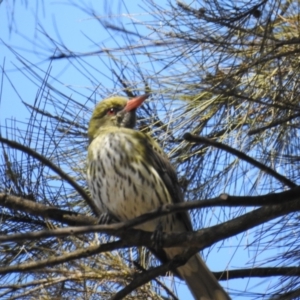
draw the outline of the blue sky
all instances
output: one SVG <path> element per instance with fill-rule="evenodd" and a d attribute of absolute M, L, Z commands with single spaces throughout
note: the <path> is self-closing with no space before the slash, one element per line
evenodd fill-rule
<path fill-rule="evenodd" d="M 47 69 L 51 67 L 51 77 L 48 82 L 67 94 L 84 103 L 86 102 L 86 98 L 91 96 L 97 84 L 96 79 L 108 90 L 113 88 L 113 82 L 111 74 L 102 74 L 103 67 L 101 58 L 95 57 L 88 58 L 87 61 L 95 66 L 95 70 L 89 69 L 95 78 L 88 79 L 66 60 L 56 60 L 51 62 L 49 57 L 55 53 L 55 48 L 43 34 L 46 33 L 57 41 L 61 43 L 62 49 L 69 49 L 81 54 L 99 50 L 92 41 L 110 47 L 116 46 L 107 32 L 101 29 L 97 20 L 75 6 L 69 1 L 34 1 L 22 4 L 8 0 L 4 0 L 0 6 L 0 18 L 2 25 L 0 29 L 1 44 L 0 59 L 2 67 L 2 78 L 0 110 L 0 122 L 2 127 L 12 119 L 26 122 L 30 116 L 21 101 L 33 104 L 40 87 L 40 80 L 27 73 L 23 63 L 31 65 L 38 75 L 43 78 Z M 111 10 L 118 12 L 112 18 L 122 18 L 125 23 L 128 13 L 124 7 L 118 6 L 118 1 L 114 1 Z M 82 7 L 88 7 L 92 4 L 93 8 L 101 14 L 108 8 L 101 1 L 81 2 Z M 128 11 L 137 17 L 143 12 L 139 6 L 140 1 L 130 1 L 127 5 Z M 192 299 L 187 288 L 181 283 L 177 288 L 181 299 Z M 23 64 L 20 60 L 21 55 Z"/>
<path fill-rule="evenodd" d="M 105 5 L 105 1 L 80 1 L 81 8 L 76 7 L 71 1 L 33 1 L 21 4 L 10 0 L 4 0 L 0 6 L 0 18 L 2 25 L 0 29 L 0 61 L 6 73 L 2 72 L 2 78 L 0 110 L 0 122 L 3 127 L 7 118 L 14 118 L 26 122 L 29 115 L 21 101 L 33 103 L 40 86 L 40 81 L 32 74 L 27 74 L 23 64 L 14 53 L 14 50 L 22 56 L 26 64 L 32 64 L 32 68 L 43 78 L 47 69 L 51 66 L 51 77 L 48 83 L 84 104 L 87 103 L 87 98 L 94 94 L 95 87 L 100 84 L 103 90 L 111 91 L 114 87 L 114 76 L 106 72 L 105 60 L 100 55 L 86 58 L 89 73 L 82 73 L 69 60 L 56 60 L 51 62 L 49 57 L 55 53 L 59 53 L 45 35 L 45 32 L 61 45 L 61 49 L 68 49 L 77 53 L 86 53 L 99 50 L 99 45 L 105 45 L 105 47 L 114 47 L 118 41 L 118 35 L 111 37 L 99 25 L 99 21 L 82 9 L 88 9 L 92 6 L 102 20 L 120 19 L 125 24 L 130 24 L 130 18 L 141 19 L 152 18 L 140 6 L 142 1 L 128 1 L 127 8 L 119 4 L 119 1 L 110 1 L 110 8 Z M 248 262 L 252 256 L 246 249 L 241 251 L 236 255 L 235 246 L 241 239 L 233 238 L 223 247 L 218 243 L 208 257 L 208 264 L 212 270 L 218 271 L 224 269 L 229 261 L 229 268 L 241 267 L 240 261 Z M 249 285 L 247 280 L 231 281 L 228 286 L 233 289 L 236 285 L 238 290 L 248 289 L 252 291 L 258 281 L 252 279 Z M 185 287 L 180 284 L 179 295 L 181 299 L 192 299 Z M 102 15 L 110 9 L 114 14 L 109 16 Z M 261 292 L 268 285 L 261 286 Z M 241 296 L 234 299 L 242 299 Z"/>

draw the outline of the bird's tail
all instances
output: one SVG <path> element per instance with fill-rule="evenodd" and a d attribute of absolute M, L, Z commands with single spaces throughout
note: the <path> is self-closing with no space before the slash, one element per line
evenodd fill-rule
<path fill-rule="evenodd" d="M 221 286 L 215 277 L 210 271 L 198 253 L 192 257 L 189 260 L 186 264 L 178 268 L 177 270 L 179 274 L 186 282 L 191 292 L 196 300 L 228 300 L 232 299 L 229 296 Z M 170 248 L 166 251 L 169 256 L 175 256 L 174 250 L 177 252 L 174 248 Z M 170 249 L 172 253 L 171 255 Z"/>
<path fill-rule="evenodd" d="M 210 271 L 198 253 L 190 259 L 186 264 L 178 269 L 179 274 L 181 275 L 186 282 L 195 299 L 200 300 L 229 300 L 230 298 L 221 286 L 215 277 Z"/>

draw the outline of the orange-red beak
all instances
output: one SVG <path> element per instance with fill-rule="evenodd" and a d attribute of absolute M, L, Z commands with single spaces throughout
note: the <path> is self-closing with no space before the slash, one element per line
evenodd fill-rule
<path fill-rule="evenodd" d="M 128 101 L 124 109 L 125 109 L 125 111 L 129 112 L 137 108 L 150 96 L 149 94 L 145 94 L 145 95 L 138 96 L 133 98 Z"/>

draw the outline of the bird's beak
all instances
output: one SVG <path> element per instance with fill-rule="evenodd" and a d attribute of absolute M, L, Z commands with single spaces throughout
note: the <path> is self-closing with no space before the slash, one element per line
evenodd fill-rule
<path fill-rule="evenodd" d="M 145 94 L 145 95 L 138 96 L 133 98 L 128 101 L 124 109 L 127 112 L 129 112 L 139 107 L 149 96 L 149 94 Z"/>

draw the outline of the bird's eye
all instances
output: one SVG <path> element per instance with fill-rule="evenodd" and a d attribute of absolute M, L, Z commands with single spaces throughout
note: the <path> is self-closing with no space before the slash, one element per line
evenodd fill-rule
<path fill-rule="evenodd" d="M 111 108 L 107 111 L 107 115 L 115 115 L 116 111 L 116 109 L 112 107 L 113 108 Z"/>

